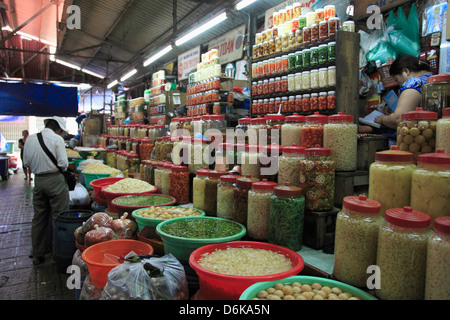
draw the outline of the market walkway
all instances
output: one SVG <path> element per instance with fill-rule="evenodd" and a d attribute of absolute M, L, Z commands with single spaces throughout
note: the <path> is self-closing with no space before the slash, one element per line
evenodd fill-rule
<path fill-rule="evenodd" d="M 33 214 L 32 197 L 33 182 L 26 181 L 21 169 L 17 174 L 10 176 L 8 180 L 0 182 L 0 300 L 75 300 L 75 290 L 69 290 L 66 286 L 67 275 L 58 272 L 57 267 L 50 264 L 48 256 L 46 262 L 40 265 L 34 266 L 30 257 L 31 249 L 31 222 Z"/>

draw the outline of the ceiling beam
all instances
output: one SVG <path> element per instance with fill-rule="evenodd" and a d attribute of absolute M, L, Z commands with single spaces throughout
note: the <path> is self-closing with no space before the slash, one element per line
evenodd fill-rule
<path fill-rule="evenodd" d="M 24 62 L 23 63 L 23 64 L 14 70 L 11 74 L 11 76 L 14 76 L 16 72 L 17 72 L 23 68 L 29 63 L 33 60 L 38 56 L 40 52 L 45 51 L 43 50 L 47 49 L 47 46 L 44 46 L 36 53 Z"/>

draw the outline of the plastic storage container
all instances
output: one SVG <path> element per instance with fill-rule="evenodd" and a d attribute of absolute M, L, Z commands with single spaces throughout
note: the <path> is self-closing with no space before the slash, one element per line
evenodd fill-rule
<path fill-rule="evenodd" d="M 398 150 L 398 146 L 392 146 L 390 150 L 375 153 L 375 162 L 370 165 L 369 174 L 369 190 L 368 197 L 373 200 L 378 201 L 381 205 L 381 214 L 384 215 L 387 209 L 398 208 L 410 205 L 411 191 L 411 185 L 412 173 L 416 167 L 414 163 L 414 157 L 412 153 Z"/>
<path fill-rule="evenodd" d="M 434 220 L 434 231 L 429 238 L 427 249 L 427 262 L 426 273 L 425 296 L 425 300 L 450 300 L 450 273 L 448 272 L 450 264 L 450 216 L 446 216 L 444 217 L 440 217 Z"/>
<path fill-rule="evenodd" d="M 281 127 L 281 146 L 291 146 L 292 144 L 301 145 L 301 133 L 302 127 L 305 122 L 305 116 L 299 115 L 295 112 L 294 114 L 285 118 L 285 123 Z"/>
<path fill-rule="evenodd" d="M 425 111 L 421 108 L 418 108 L 414 111 L 402 114 L 402 120 L 398 123 L 397 132 L 397 144 L 400 150 L 413 153 L 416 161 L 418 155 L 426 153 L 431 153 L 435 151 L 436 135 L 436 128 L 438 117 L 438 112 Z"/>
<path fill-rule="evenodd" d="M 366 287 L 368 277 L 371 275 L 366 272 L 368 267 L 376 264 L 376 260 L 379 229 L 383 222 L 383 218 L 380 214 L 380 210 L 381 206 L 379 202 L 369 199 L 364 195 L 358 196 L 348 196 L 343 199 L 343 205 L 342 210 L 337 215 L 335 232 L 334 261 L 333 276 L 337 279 L 348 284 L 358 287 Z"/>
<path fill-rule="evenodd" d="M 289 183 L 293 186 L 300 186 L 300 171 L 301 161 L 306 158 L 306 148 L 294 144 L 290 146 L 283 148 L 283 154 L 279 158 L 278 185 L 284 185 L 285 183 Z"/>
<path fill-rule="evenodd" d="M 175 165 L 171 167 L 171 171 L 169 174 L 169 195 L 173 197 L 177 200 L 177 204 L 182 205 L 180 204 L 185 204 L 189 203 L 190 186 L 189 177 L 188 167 L 180 165 Z"/>
<path fill-rule="evenodd" d="M 233 175 L 224 175 L 220 177 L 220 182 L 217 188 L 217 218 L 232 219 L 233 213 L 233 203 L 234 199 L 233 196 L 235 184 L 237 176 Z"/>
<path fill-rule="evenodd" d="M 328 116 L 319 114 L 319 112 L 315 112 L 314 115 L 310 115 L 305 117 L 306 122 L 302 129 L 301 133 L 302 137 L 301 136 L 302 141 L 301 146 L 307 148 L 311 148 L 317 145 L 323 148 L 323 132 L 324 126 L 328 121 Z"/>
<path fill-rule="evenodd" d="M 303 242 L 304 214 L 305 206 L 305 199 L 301 188 L 293 186 L 288 182 L 283 185 L 279 185 L 274 188 L 274 195 L 271 196 L 270 205 L 270 218 L 269 225 L 268 242 L 288 248 L 295 251 L 301 250 Z"/>
<path fill-rule="evenodd" d="M 439 74 L 430 77 L 427 79 L 427 83 L 422 87 L 422 105 L 425 110 L 430 111 L 437 112 L 441 116 L 443 109 L 450 107 L 449 103 L 450 89 L 450 74 Z"/>
<path fill-rule="evenodd" d="M 248 193 L 251 188 L 253 183 L 260 180 L 249 175 L 245 175 L 247 176 L 240 177 L 236 179 L 236 186 L 234 187 L 233 198 L 234 198 L 233 205 L 233 213 L 232 220 L 240 223 L 246 226 L 247 225 L 248 207 Z"/>
<path fill-rule="evenodd" d="M 450 153 L 450 108 L 447 108 L 442 110 L 442 118 L 438 120 L 436 127 L 436 149 L 443 149 L 445 153 Z"/>
<path fill-rule="evenodd" d="M 335 164 L 331 157 L 331 150 L 317 146 L 313 148 L 306 149 L 306 159 L 301 160 L 300 175 L 300 186 L 303 190 L 306 198 L 306 209 L 312 211 L 331 211 L 334 207 L 335 177 Z"/>
<path fill-rule="evenodd" d="M 357 168 L 357 146 L 358 140 L 357 136 L 358 132 L 358 126 L 354 123 L 352 115 L 346 115 L 340 112 L 336 115 L 332 115 L 328 117 L 328 123 L 324 125 L 324 132 L 323 143 L 325 148 L 331 149 L 331 155 L 335 162 L 335 167 L 336 171 L 355 171 Z"/>
<path fill-rule="evenodd" d="M 265 178 L 263 181 L 253 183 L 251 189 L 248 194 L 248 205 L 247 228 L 248 235 L 255 240 L 268 240 L 268 235 L 270 219 L 270 199 L 273 194 L 276 183 L 267 181 Z"/>
<path fill-rule="evenodd" d="M 411 206 L 416 210 L 424 212 L 431 216 L 432 221 L 438 217 L 450 215 L 450 154 L 443 153 L 443 150 L 439 149 L 435 153 L 422 155 L 418 156 L 418 160 L 417 168 L 412 172 L 411 193 Z"/>
<path fill-rule="evenodd" d="M 380 269 L 380 287 L 375 289 L 375 293 L 380 299 L 387 300 L 423 300 L 424 298 L 428 239 L 430 235 L 430 216 L 425 213 L 414 210 L 410 207 L 387 209 L 385 216 L 385 223 L 380 227 L 378 238 L 377 260 L 376 264 Z"/>
<path fill-rule="evenodd" d="M 207 175 L 208 171 L 211 171 L 207 168 L 205 168 L 196 171 L 196 177 L 194 177 L 193 182 L 193 207 L 197 209 L 204 210 L 205 192 L 205 187 Z"/>

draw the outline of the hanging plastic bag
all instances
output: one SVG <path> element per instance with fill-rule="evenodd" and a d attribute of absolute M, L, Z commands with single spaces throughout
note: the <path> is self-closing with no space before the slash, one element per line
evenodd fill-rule
<path fill-rule="evenodd" d="M 420 22 L 418 14 L 416 5 L 413 3 L 410 10 L 407 22 L 407 27 L 403 30 L 405 35 L 412 41 L 416 43 L 420 43 Z"/>
<path fill-rule="evenodd" d="M 188 288 L 186 276 L 184 268 L 181 264 L 171 253 L 162 257 L 158 257 L 130 255 L 127 256 L 124 263 L 117 266 L 110 271 L 107 278 L 107 283 L 103 291 L 101 300 L 188 300 Z"/>
<path fill-rule="evenodd" d="M 402 30 L 393 30 L 389 32 L 389 41 L 391 45 L 398 55 L 402 55 L 407 54 L 417 57 L 420 55 L 420 43 L 414 41 L 407 37 Z"/>
<path fill-rule="evenodd" d="M 385 64 L 388 60 L 393 59 L 395 60 L 398 56 L 396 51 L 389 42 L 384 39 L 383 39 L 379 41 L 379 42 L 375 47 L 366 54 L 366 57 L 367 61 L 375 61 L 375 62 L 379 60 L 381 64 Z"/>

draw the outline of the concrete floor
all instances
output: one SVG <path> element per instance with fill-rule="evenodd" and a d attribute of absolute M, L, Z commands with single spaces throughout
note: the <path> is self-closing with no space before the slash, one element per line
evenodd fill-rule
<path fill-rule="evenodd" d="M 44 264 L 34 266 L 30 257 L 31 249 L 31 221 L 33 216 L 32 193 L 34 181 L 24 180 L 23 172 L 20 168 L 18 173 L 9 176 L 8 180 L 0 182 L 0 300 L 75 300 L 75 290 L 67 289 L 66 282 L 68 275 L 58 272 L 57 267 L 50 264 L 48 255 Z"/>

